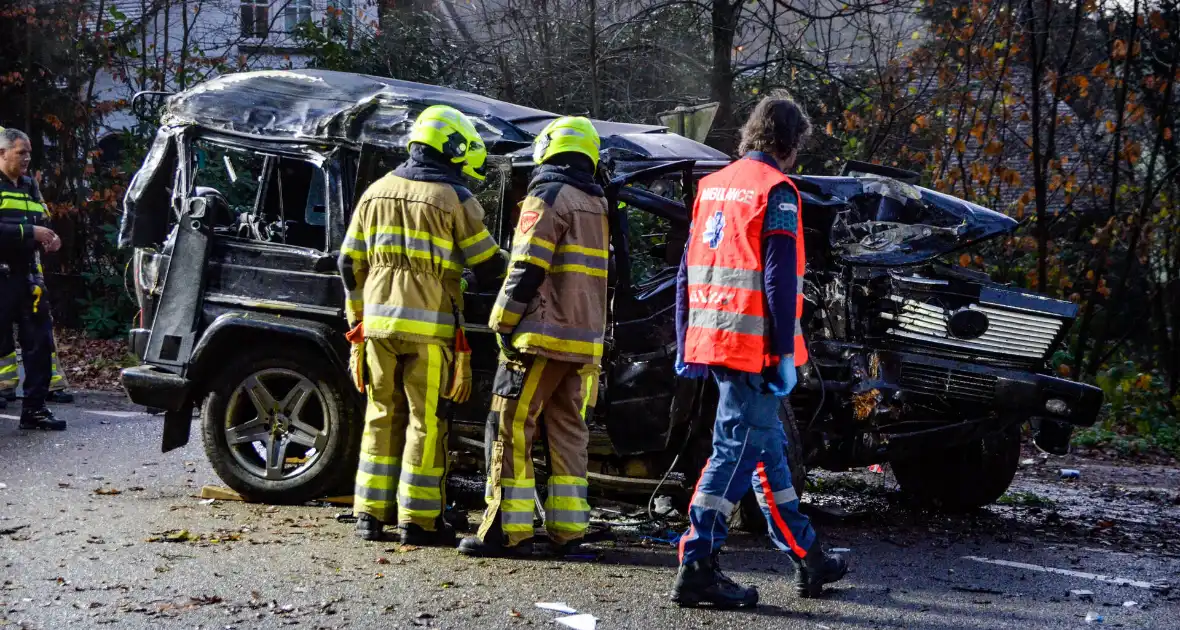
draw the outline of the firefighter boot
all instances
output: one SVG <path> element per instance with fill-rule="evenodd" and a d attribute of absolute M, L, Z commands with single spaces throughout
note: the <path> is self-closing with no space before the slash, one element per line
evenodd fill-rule
<path fill-rule="evenodd" d="M 66 421 L 57 419 L 52 412 L 47 408 L 31 409 L 22 410 L 19 423 L 19 429 L 34 430 L 36 429 L 61 431 L 66 429 Z"/>
<path fill-rule="evenodd" d="M 436 531 L 429 531 L 414 523 L 399 524 L 400 540 L 403 545 L 455 547 L 455 530 L 450 524 L 440 517 L 436 522 Z"/>
<path fill-rule="evenodd" d="M 356 535 L 360 538 L 367 541 L 378 541 L 382 539 L 383 533 L 383 523 L 373 516 L 366 513 L 361 513 L 357 515 L 356 530 Z"/>
<path fill-rule="evenodd" d="M 848 560 L 844 553 L 824 553 L 819 539 L 817 535 L 804 559 L 800 559 L 791 554 L 796 566 L 796 591 L 798 596 L 804 598 L 815 598 L 821 595 L 823 585 L 835 582 L 843 578 L 848 571 Z"/>
<path fill-rule="evenodd" d="M 505 546 L 503 534 L 500 524 L 500 514 L 497 513 L 493 522 L 482 540 L 478 535 L 466 537 L 459 543 L 458 552 L 464 555 L 478 557 L 526 557 L 532 554 L 533 544 L 531 538 L 513 546 Z"/>
<path fill-rule="evenodd" d="M 710 603 L 717 608 L 732 608 L 757 606 L 759 596 L 756 587 L 745 587 L 738 584 L 723 574 L 719 565 L 717 555 L 711 557 L 681 565 L 672 591 L 671 600 L 681 606 L 696 606 L 703 603 Z"/>

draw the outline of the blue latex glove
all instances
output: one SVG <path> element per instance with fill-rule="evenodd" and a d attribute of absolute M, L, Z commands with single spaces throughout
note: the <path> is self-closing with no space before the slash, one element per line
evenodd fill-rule
<path fill-rule="evenodd" d="M 706 377 L 708 373 L 706 366 L 699 364 L 685 364 L 678 354 L 675 363 L 675 371 L 678 376 L 688 379 L 701 379 Z"/>
<path fill-rule="evenodd" d="M 767 379 L 767 384 L 770 390 L 779 398 L 784 398 L 788 396 L 797 384 L 797 370 L 793 362 L 793 356 L 789 354 L 779 356 L 780 361 L 775 372 L 771 377 Z"/>

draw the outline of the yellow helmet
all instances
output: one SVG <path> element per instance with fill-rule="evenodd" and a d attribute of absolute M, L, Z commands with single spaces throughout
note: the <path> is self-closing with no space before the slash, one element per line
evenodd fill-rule
<path fill-rule="evenodd" d="M 600 138 L 591 121 L 584 117 L 561 117 L 548 124 L 537 136 L 534 143 L 533 159 L 536 164 L 543 164 L 557 154 L 564 152 L 576 152 L 588 156 L 596 168 L 599 160 Z"/>
<path fill-rule="evenodd" d="M 424 110 L 416 119 L 411 129 L 407 147 L 416 142 L 433 148 L 441 153 L 454 164 L 462 164 L 462 173 L 479 181 L 485 180 L 485 168 L 487 156 L 487 149 L 471 120 L 463 113 L 452 107 L 444 105 L 432 105 Z"/>

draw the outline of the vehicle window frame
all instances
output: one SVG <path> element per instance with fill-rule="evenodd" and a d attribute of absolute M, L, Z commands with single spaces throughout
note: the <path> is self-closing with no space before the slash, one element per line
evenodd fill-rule
<path fill-rule="evenodd" d="M 294 248 L 328 255 L 338 250 L 346 228 L 342 221 L 342 192 L 340 182 L 334 181 L 341 176 L 335 149 L 323 151 L 320 147 L 298 146 L 293 148 L 270 145 L 264 141 L 245 141 L 213 132 L 187 134 L 179 144 L 180 154 L 177 164 L 173 198 L 174 202 L 173 222 L 185 200 L 191 197 L 197 185 L 195 178 L 199 171 L 194 166 L 196 143 L 202 142 L 226 151 L 249 153 L 263 158 L 264 164 L 251 212 L 257 212 L 264 201 L 271 174 L 280 159 L 291 159 L 300 161 L 319 169 L 325 179 L 325 199 L 327 222 L 323 227 L 323 240 L 317 247 L 281 242 L 272 242 L 221 234 L 216 234 L 215 238 Z M 301 209 L 297 220 L 304 221 Z"/>

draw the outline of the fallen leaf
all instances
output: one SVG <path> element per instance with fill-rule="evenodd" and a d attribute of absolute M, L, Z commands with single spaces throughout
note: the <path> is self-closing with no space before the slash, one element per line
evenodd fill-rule
<path fill-rule="evenodd" d="M 510 609 L 506 611 L 506 614 L 511 617 L 516 617 L 518 618 L 522 616 L 522 614 L 516 610 Z"/>
<path fill-rule="evenodd" d="M 377 565 L 378 564 L 386 565 L 391 563 L 390 562 L 387 558 L 383 557 L 379 557 L 376 561 Z"/>
<path fill-rule="evenodd" d="M 405 553 L 415 551 L 419 549 L 419 546 L 409 545 L 399 545 L 396 549 L 396 553 Z"/>
<path fill-rule="evenodd" d="M 116 495 L 121 494 L 121 491 L 115 488 L 100 488 L 93 491 L 97 495 Z"/>

